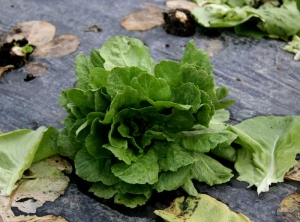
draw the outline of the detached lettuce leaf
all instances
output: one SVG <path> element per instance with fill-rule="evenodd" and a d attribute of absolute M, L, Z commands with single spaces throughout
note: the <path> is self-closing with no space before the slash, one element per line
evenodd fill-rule
<path fill-rule="evenodd" d="M 12 191 L 17 187 L 16 183 L 22 176 L 24 171 L 29 168 L 33 161 L 37 161 L 50 156 L 51 156 L 57 153 L 52 149 L 50 136 L 53 135 L 53 128 L 49 128 L 49 130 L 45 127 L 40 127 L 35 131 L 28 129 L 22 129 L 6 133 L 0 134 L 0 194 L 5 196 L 10 195 Z M 37 156 L 35 157 L 36 152 Z"/>
<path fill-rule="evenodd" d="M 266 36 L 273 38 L 280 38 L 284 40 L 288 40 L 290 36 L 296 35 L 300 30 L 300 25 L 298 21 L 300 20 L 300 14 L 297 8 L 299 5 L 299 1 L 293 0 L 284 0 L 282 5 L 275 1 L 267 1 L 263 3 L 254 0 L 250 1 L 239 1 L 235 0 L 225 1 L 207 1 L 212 4 L 204 4 L 205 1 L 195 0 L 203 6 L 194 8 L 191 13 L 199 24 L 205 27 L 234 27 L 237 34 L 252 36 L 255 38 L 260 38 Z"/>
<path fill-rule="evenodd" d="M 258 193 L 269 191 L 269 185 L 272 183 L 282 182 L 285 174 L 296 162 L 295 158 L 296 154 L 300 152 L 300 140 L 299 136 L 300 128 L 300 117 L 296 116 L 283 117 L 273 116 L 268 117 L 258 117 L 244 121 L 241 123 L 234 126 L 229 126 L 229 129 L 238 135 L 238 137 L 235 142 L 243 146 L 243 148 L 238 151 L 237 163 L 236 161 L 235 167 L 240 175 L 237 179 L 248 182 L 249 186 L 256 185 Z"/>

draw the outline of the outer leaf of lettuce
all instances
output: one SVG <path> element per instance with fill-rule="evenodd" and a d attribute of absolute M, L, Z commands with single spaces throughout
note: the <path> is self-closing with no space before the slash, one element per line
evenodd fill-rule
<path fill-rule="evenodd" d="M 239 7 L 232 8 L 224 4 L 224 5 L 213 4 L 209 4 L 202 7 L 200 7 L 194 8 L 191 13 L 192 13 L 198 23 L 205 27 L 233 27 L 238 25 L 248 20 L 252 17 L 255 17 L 256 15 L 251 13 L 248 14 L 243 8 L 239 8 Z"/>
<path fill-rule="evenodd" d="M 148 49 L 140 40 L 127 37 L 123 36 L 117 36 L 108 40 L 102 47 L 99 51 L 101 56 L 105 60 L 104 64 L 104 68 L 109 71 L 115 67 L 129 67 L 134 66 L 146 71 L 151 74 L 155 73 L 154 72 L 154 65 L 155 65 L 154 61 L 151 57 Z"/>
<path fill-rule="evenodd" d="M 135 162 L 130 165 L 126 165 L 125 163 L 119 163 L 112 166 L 112 171 L 114 175 L 118 177 L 122 180 L 128 183 L 135 184 L 147 184 L 145 183 L 153 184 L 157 182 L 158 178 L 159 166 L 157 162 L 157 157 L 154 151 L 155 150 L 149 150 L 148 153 L 143 156 Z"/>
<path fill-rule="evenodd" d="M 256 185 L 258 193 L 269 191 L 269 185 L 272 183 L 282 182 L 285 174 L 296 163 L 295 156 L 300 150 L 300 141 L 299 137 L 300 127 L 300 117 L 295 116 L 283 117 L 270 116 L 268 117 L 258 117 L 244 121 L 241 123 L 228 128 L 239 136 L 235 142 L 242 145 L 242 149 L 238 150 L 238 157 L 235 166 L 240 175 L 237 179 L 248 182 L 249 186 Z"/>
<path fill-rule="evenodd" d="M 86 55 L 82 54 L 81 54 L 76 57 L 75 66 L 75 72 L 77 79 L 76 87 L 82 89 L 88 89 L 89 80 L 89 76 L 92 68 L 94 67 L 90 60 Z"/>
<path fill-rule="evenodd" d="M 40 127 L 35 131 L 28 129 L 23 129 L 1 134 L 0 135 L 0 195 L 10 195 L 12 191 L 16 188 L 16 182 L 21 178 L 24 171 L 29 168 L 34 159 L 35 154 L 38 148 L 43 137 L 44 132 L 46 131 L 46 127 Z M 46 151 L 50 156 L 55 153 Z M 43 158 L 40 154 L 37 159 Z"/>
<path fill-rule="evenodd" d="M 191 179 L 195 179 L 201 182 L 204 182 L 210 185 L 221 184 L 229 181 L 233 176 L 230 169 L 227 168 L 214 159 L 204 154 L 199 154 L 203 157 L 193 164 L 191 171 Z"/>

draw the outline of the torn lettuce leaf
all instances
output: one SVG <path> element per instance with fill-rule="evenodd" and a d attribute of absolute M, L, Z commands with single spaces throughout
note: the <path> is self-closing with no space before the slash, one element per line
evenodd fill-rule
<path fill-rule="evenodd" d="M 242 148 L 238 150 L 237 160 L 235 164 L 235 168 L 239 174 L 238 180 L 249 182 L 249 187 L 255 185 L 258 193 L 269 191 L 269 186 L 273 183 L 282 182 L 285 174 L 290 168 L 294 166 L 296 162 L 295 158 L 296 154 L 300 152 L 300 141 L 299 137 L 300 127 L 300 116 L 294 116 L 282 117 L 276 116 L 270 116 L 266 117 L 258 117 L 244 121 L 241 123 L 234 126 L 229 126 L 229 129 L 238 135 L 238 138 L 234 141 L 242 146 Z"/>
<path fill-rule="evenodd" d="M 6 133 L 0 134 L 0 195 L 6 196 L 11 194 L 13 190 L 17 187 L 16 183 L 22 176 L 24 171 L 30 167 L 32 163 L 42 159 L 53 155 L 57 153 L 53 148 L 50 137 L 57 131 L 53 128 L 40 127 L 36 130 L 22 129 Z M 46 143 L 51 142 L 48 144 Z"/>

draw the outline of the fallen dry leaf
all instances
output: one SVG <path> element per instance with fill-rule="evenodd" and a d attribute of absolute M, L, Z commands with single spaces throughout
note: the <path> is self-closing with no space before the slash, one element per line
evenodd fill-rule
<path fill-rule="evenodd" d="M 40 63 L 36 62 L 29 62 L 31 63 L 27 63 L 26 66 L 27 73 L 35 76 L 40 75 L 47 71 L 48 69 L 48 67 Z"/>
<path fill-rule="evenodd" d="M 286 173 L 285 178 L 286 179 L 298 181 L 300 181 L 300 160 L 298 160 L 297 164 L 288 172 Z"/>
<path fill-rule="evenodd" d="M 73 35 L 62 35 L 52 40 L 44 45 L 40 46 L 36 48 L 32 56 L 36 56 L 44 58 L 59 57 L 67 55 L 72 53 L 76 51 L 80 43 L 80 41 L 78 37 Z"/>
<path fill-rule="evenodd" d="M 12 65 L 8 65 L 4 67 L 0 67 L 0 78 L 2 76 L 4 72 L 10 69 L 14 69 L 14 66 Z"/>
<path fill-rule="evenodd" d="M 50 215 L 45 217 L 40 218 L 35 216 L 22 216 L 16 217 L 11 210 L 11 207 L 16 207 L 20 210 L 26 213 L 35 213 L 37 208 L 43 205 L 47 201 L 53 201 L 63 194 L 69 182 L 69 178 L 62 172 L 70 173 L 72 169 L 71 165 L 60 157 L 56 156 L 51 157 L 35 163 L 24 173 L 23 178 L 19 181 L 18 186 L 11 196 L 0 196 L 0 222 L 25 221 L 60 221 L 58 222 L 67 221 L 60 217 L 54 217 Z"/>
<path fill-rule="evenodd" d="M 94 26 L 91 26 L 85 29 L 84 31 L 87 32 L 100 32 L 103 30 L 101 28 L 96 25 L 92 25 Z"/>
<path fill-rule="evenodd" d="M 194 9 L 195 7 L 199 7 L 196 3 L 192 2 L 190 2 L 182 0 L 171 0 L 173 1 L 168 1 L 166 2 L 166 6 L 172 9 L 176 9 L 180 8 L 185 9 L 190 11 Z"/>
<path fill-rule="evenodd" d="M 155 210 L 154 213 L 165 220 L 167 222 L 209 222 L 213 221 L 224 222 L 251 222 L 251 220 L 242 213 L 237 213 L 231 210 L 228 206 L 221 202 L 216 200 L 216 199 L 205 194 L 199 194 L 195 197 L 187 197 L 189 198 L 182 197 L 176 198 L 173 202 L 170 207 L 164 210 Z"/>
<path fill-rule="evenodd" d="M 25 22 L 17 24 L 9 33 L 6 39 L 6 42 L 10 42 L 14 40 L 12 39 L 19 40 L 25 38 L 27 39 L 30 45 L 39 46 L 43 45 L 50 41 L 54 38 L 56 30 L 55 26 L 48 22 L 44 21 L 27 21 L 29 22 Z"/>
<path fill-rule="evenodd" d="M 121 23 L 122 27 L 128 30 L 137 31 L 142 31 L 149 30 L 164 23 L 163 15 L 162 12 L 164 11 L 154 6 L 148 6 L 148 10 L 141 10 L 135 11 L 131 13 L 124 18 Z"/>
<path fill-rule="evenodd" d="M 294 193 L 284 198 L 281 202 L 277 210 L 277 215 L 282 217 L 284 221 L 291 222 L 293 222 L 300 221 L 300 196 L 298 193 Z"/>

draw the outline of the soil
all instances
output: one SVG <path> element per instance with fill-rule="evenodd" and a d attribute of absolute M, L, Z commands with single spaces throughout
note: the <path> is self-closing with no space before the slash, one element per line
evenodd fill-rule
<path fill-rule="evenodd" d="M 16 55 L 11 52 L 13 47 L 16 45 L 22 47 L 28 44 L 28 41 L 24 38 L 25 39 L 15 41 L 15 40 L 9 43 L 5 43 L 1 46 L 0 51 L 0 67 L 4 67 L 9 65 L 13 65 L 15 70 L 25 65 L 28 59 L 30 54 L 26 54 L 26 56 L 20 56 Z"/>
<path fill-rule="evenodd" d="M 190 11 L 185 9 L 176 9 L 174 10 L 169 10 L 168 12 L 164 12 L 163 14 L 165 22 L 163 26 L 164 30 L 169 34 L 177 36 L 186 37 L 188 37 L 194 35 L 196 31 L 196 24 L 194 20 L 191 15 Z"/>

